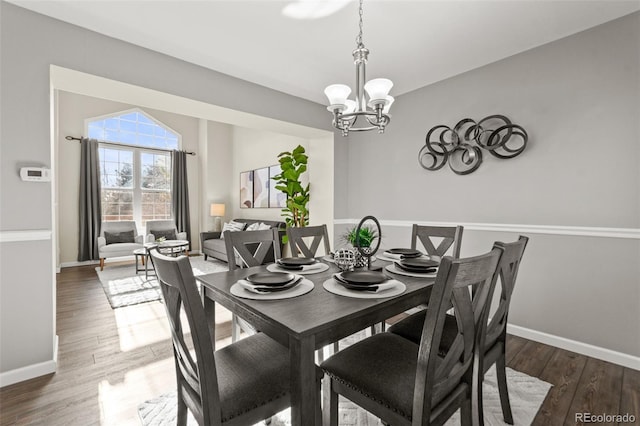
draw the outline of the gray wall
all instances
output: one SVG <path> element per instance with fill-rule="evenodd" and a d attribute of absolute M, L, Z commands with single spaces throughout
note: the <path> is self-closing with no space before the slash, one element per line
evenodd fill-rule
<path fill-rule="evenodd" d="M 348 137 L 348 164 L 336 170 L 336 186 L 345 186 L 341 199 L 347 201 L 338 218 L 355 219 L 372 214 L 383 220 L 405 221 L 404 226 L 388 226 L 386 236 L 397 244 L 408 241 L 410 222 L 445 222 L 475 224 L 495 224 L 498 231 L 504 224 L 573 227 L 587 227 L 586 234 L 597 232 L 597 227 L 622 228 L 626 238 L 570 236 L 571 229 L 548 230 L 543 234 L 532 234 L 512 308 L 511 323 L 525 328 L 631 355 L 640 357 L 640 239 L 640 161 L 640 12 L 398 97 L 392 109 L 393 119 L 385 134 L 355 134 Z M 479 119 L 492 114 L 504 114 L 527 130 L 531 141 L 526 151 L 516 159 L 498 160 L 486 154 L 484 163 L 472 175 L 457 176 L 447 167 L 434 173 L 420 168 L 416 158 L 429 128 L 442 123 L 451 126 L 464 117 Z M 514 240 L 519 233 L 527 233 L 526 225 L 511 232 L 464 231 L 463 255 L 488 250 L 495 239 Z"/>
<path fill-rule="evenodd" d="M 0 1 L 0 79 L 2 94 L 0 102 L 1 129 L 0 162 L 0 232 L 4 235 L 12 231 L 52 230 L 52 183 L 23 183 L 18 176 L 19 166 L 26 164 L 52 167 L 51 144 L 51 114 L 49 68 L 51 64 L 237 110 L 316 128 L 328 129 L 326 110 L 322 106 L 200 67 L 34 13 Z M 0 339 L 0 373 L 51 361 L 54 356 L 55 315 L 52 311 L 55 296 L 54 279 L 52 272 L 53 247 L 49 239 L 43 250 L 41 241 L 21 243 L 23 258 L 28 260 L 34 281 L 25 284 L 25 269 L 18 263 L 5 262 L 12 243 L 2 243 L 2 281 L 0 285 L 2 335 Z M 10 305 L 21 309 L 3 309 Z"/>

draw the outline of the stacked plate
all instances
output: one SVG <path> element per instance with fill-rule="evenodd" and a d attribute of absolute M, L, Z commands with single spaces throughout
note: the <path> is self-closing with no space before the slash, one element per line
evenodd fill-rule
<path fill-rule="evenodd" d="M 415 258 L 419 257 L 424 254 L 418 250 L 414 249 L 406 248 L 393 248 L 385 251 L 385 252 L 395 257 L 399 256 L 404 259 L 411 258 Z"/>
<path fill-rule="evenodd" d="M 243 284 L 250 286 L 250 290 L 254 290 L 256 292 L 276 292 L 290 289 L 299 284 L 303 277 L 292 274 L 264 272 L 252 274 L 246 277 Z"/>
<path fill-rule="evenodd" d="M 426 257 L 419 257 L 407 258 L 403 257 L 403 258 L 395 263 L 396 267 L 400 269 L 408 272 L 421 273 L 432 273 L 436 272 L 439 265 L 439 262 L 430 259 Z"/>
<path fill-rule="evenodd" d="M 302 271 L 304 266 L 312 265 L 316 263 L 316 259 L 312 258 L 294 257 L 288 258 L 283 258 L 276 260 L 276 263 L 283 269 L 294 271 Z"/>
<path fill-rule="evenodd" d="M 360 291 L 375 291 L 378 289 L 378 285 L 387 281 L 387 277 L 382 272 L 376 271 L 370 271 L 347 271 L 334 275 L 334 279 L 343 286 L 348 289 Z"/>

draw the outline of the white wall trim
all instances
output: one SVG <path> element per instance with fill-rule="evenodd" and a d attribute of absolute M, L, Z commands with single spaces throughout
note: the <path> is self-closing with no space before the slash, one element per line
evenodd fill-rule
<path fill-rule="evenodd" d="M 0 388 L 17 383 L 48 374 L 55 373 L 57 368 L 58 348 L 58 336 L 55 334 L 54 341 L 54 346 L 53 359 L 39 363 L 0 373 Z"/>
<path fill-rule="evenodd" d="M 52 236 L 52 230 L 18 230 L 16 231 L 0 231 L 0 243 L 11 242 L 34 241 L 38 241 L 51 240 Z"/>
<path fill-rule="evenodd" d="M 514 335 L 577 353 L 609 362 L 636 370 L 640 370 L 640 357 L 634 356 L 593 345 L 534 330 L 519 326 L 507 324 L 507 332 Z"/>
<path fill-rule="evenodd" d="M 635 239 L 640 239 L 640 228 L 614 228 L 543 225 L 509 224 L 471 223 L 435 222 L 396 220 L 378 220 L 382 226 L 410 227 L 415 223 L 422 225 L 435 226 L 453 226 L 460 225 L 464 226 L 465 230 L 479 231 L 506 232 L 528 234 L 540 234 L 593 237 Z M 360 219 L 336 219 L 333 224 L 358 224 Z"/>

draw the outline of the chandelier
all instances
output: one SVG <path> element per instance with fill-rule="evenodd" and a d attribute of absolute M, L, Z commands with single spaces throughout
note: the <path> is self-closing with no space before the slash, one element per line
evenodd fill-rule
<path fill-rule="evenodd" d="M 369 52 L 363 44 L 363 11 L 362 6 L 363 0 L 359 1 L 359 31 L 356 41 L 356 49 L 352 52 L 356 69 L 356 82 L 355 101 L 347 98 L 351 92 L 351 88 L 343 84 L 333 84 L 327 87 L 324 92 L 329 100 L 328 110 L 333 113 L 333 126 L 337 129 L 342 131 L 343 136 L 347 136 L 350 131 L 367 131 L 377 129 L 379 133 L 383 133 L 390 120 L 388 113 L 394 98 L 388 94 L 393 85 L 391 80 L 383 78 L 373 79 L 365 83 L 366 75 L 366 65 Z M 368 102 L 364 92 L 368 95 Z"/>

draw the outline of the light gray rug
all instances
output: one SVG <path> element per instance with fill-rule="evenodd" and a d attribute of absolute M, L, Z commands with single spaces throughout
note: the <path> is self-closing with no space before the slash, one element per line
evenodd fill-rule
<path fill-rule="evenodd" d="M 135 266 L 132 262 L 131 264 L 112 266 L 106 265 L 102 272 L 99 267 L 95 268 L 99 279 L 106 295 L 112 308 L 118 308 L 143 303 L 160 300 L 161 296 L 159 285 L 154 275 L 152 265 L 148 265 L 152 272 L 146 280 L 144 272 L 135 273 Z M 228 271 L 228 264 L 214 259 L 204 260 L 203 256 L 195 256 L 189 258 L 191 265 L 196 276 L 215 272 Z"/>
<path fill-rule="evenodd" d="M 548 383 L 514 370 L 507 368 L 507 373 L 510 399 L 515 426 L 531 424 L 552 385 Z M 139 415 L 143 426 L 168 426 L 176 424 L 176 395 L 174 391 L 145 402 L 138 407 Z M 484 412 L 484 424 L 490 426 L 505 425 L 502 415 L 494 366 L 487 373 L 483 384 Z M 341 397 L 339 403 L 339 426 L 377 426 L 383 424 L 378 419 L 355 404 Z M 279 413 L 272 419 L 271 426 L 290 426 L 290 413 L 288 409 Z M 457 411 L 445 425 L 454 426 L 460 424 L 459 413 Z M 189 413 L 188 426 L 198 426 Z"/>

